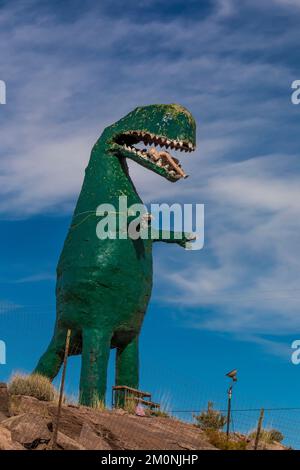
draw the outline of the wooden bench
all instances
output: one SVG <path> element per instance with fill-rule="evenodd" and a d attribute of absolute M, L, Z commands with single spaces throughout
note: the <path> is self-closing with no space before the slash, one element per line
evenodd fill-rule
<path fill-rule="evenodd" d="M 128 401 L 135 401 L 144 405 L 152 409 L 159 409 L 160 405 L 151 401 L 151 393 L 139 390 L 126 386 L 112 386 L 112 405 L 113 409 L 117 405 L 119 400 L 122 402 L 123 406 Z M 120 399 L 120 394 L 121 396 L 121 401 Z"/>
<path fill-rule="evenodd" d="M 160 409 L 160 404 L 152 402 L 152 401 L 141 399 L 143 398 L 135 397 L 127 397 L 127 400 L 137 401 L 135 402 L 140 403 L 147 406 L 151 409 Z"/>

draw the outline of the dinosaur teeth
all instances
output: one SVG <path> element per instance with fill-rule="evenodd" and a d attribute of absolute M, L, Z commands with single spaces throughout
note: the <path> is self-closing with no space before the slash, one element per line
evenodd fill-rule
<path fill-rule="evenodd" d="M 133 144 L 140 142 L 144 142 L 145 145 L 153 145 L 167 148 L 175 149 L 180 151 L 191 152 L 195 150 L 195 147 L 193 143 L 188 141 L 178 140 L 174 139 L 172 140 L 166 137 L 167 136 L 155 135 L 155 134 L 143 131 L 126 131 L 122 134 L 134 138 L 134 142 L 130 141 L 129 148 L 132 148 Z M 123 145 L 126 150 L 129 145 L 124 142 Z"/>
<path fill-rule="evenodd" d="M 125 131 L 119 138 L 119 142 L 115 141 L 121 145 L 123 145 L 124 150 L 131 153 L 148 162 L 162 169 L 173 179 L 187 178 L 188 175 L 185 174 L 178 159 L 172 156 L 166 149 L 175 149 L 181 152 L 191 152 L 195 150 L 195 146 L 192 142 L 167 138 L 167 137 L 143 131 Z M 142 144 L 143 141 L 147 148 L 141 148 L 134 147 L 137 143 Z M 158 146 L 162 148 L 158 151 Z"/>

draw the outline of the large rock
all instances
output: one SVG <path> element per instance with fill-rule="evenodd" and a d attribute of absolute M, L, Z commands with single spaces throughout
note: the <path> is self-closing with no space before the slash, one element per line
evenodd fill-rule
<path fill-rule="evenodd" d="M 10 431 L 12 440 L 18 442 L 28 449 L 33 449 L 37 447 L 41 444 L 44 444 L 49 442 L 51 438 L 51 432 L 49 431 L 50 423 L 46 419 L 39 415 L 34 413 L 25 413 L 18 416 L 12 417 L 6 420 L 2 421 L 2 425 Z"/>
<path fill-rule="evenodd" d="M 62 449 L 65 450 L 86 450 L 84 446 L 77 442 L 73 439 L 62 433 L 63 432 L 58 431 L 57 438 L 57 447 Z"/>
<path fill-rule="evenodd" d="M 8 429 L 1 425 L 0 426 L 0 450 L 25 450 L 23 446 L 16 442 L 13 442 L 12 439 L 11 433 Z"/>
<path fill-rule="evenodd" d="M 9 411 L 11 416 L 17 415 L 25 413 L 34 413 L 46 418 L 49 418 L 49 414 L 48 409 L 49 402 L 41 401 L 33 397 L 29 396 L 18 395 L 14 395 L 10 397 L 9 406 Z"/>
<path fill-rule="evenodd" d="M 86 423 L 84 423 L 82 427 L 81 432 L 79 438 L 79 443 L 84 446 L 87 450 L 112 450 L 112 448 L 91 426 Z"/>

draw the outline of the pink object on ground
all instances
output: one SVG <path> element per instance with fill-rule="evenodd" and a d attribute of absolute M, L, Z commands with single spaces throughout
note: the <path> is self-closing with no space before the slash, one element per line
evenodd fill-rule
<path fill-rule="evenodd" d="M 144 417 L 146 416 L 144 408 L 139 404 L 138 404 L 136 408 L 135 413 L 137 416 Z"/>

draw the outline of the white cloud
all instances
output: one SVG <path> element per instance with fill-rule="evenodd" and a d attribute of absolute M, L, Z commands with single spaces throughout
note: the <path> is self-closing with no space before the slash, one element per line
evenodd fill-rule
<path fill-rule="evenodd" d="M 269 83 L 281 85 L 286 79 L 289 70 L 266 63 L 244 63 L 240 57 L 222 57 L 223 52 L 242 49 L 242 37 L 245 48 L 261 48 L 261 41 L 247 41 L 247 32 L 240 33 L 224 32 L 214 16 L 195 23 L 188 28 L 179 20 L 173 20 L 168 24 L 157 21 L 146 24 L 139 24 L 132 21 L 98 17 L 89 12 L 72 23 L 62 24 L 50 15 L 42 14 L 34 22 L 27 20 L 28 11 L 23 9 L 16 27 L 13 21 L 17 11 L 8 8 L 5 12 L 3 28 L 0 34 L 0 50 L 8 91 L 8 104 L 2 119 L 1 193 L 3 198 L 0 208 L 1 213 L 25 215 L 58 209 L 57 205 L 69 208 L 69 203 L 77 194 L 91 147 L 105 125 L 114 121 L 140 103 L 183 101 L 200 119 L 200 144 L 208 158 L 226 148 L 228 152 L 239 144 L 241 136 L 235 135 L 238 127 L 248 126 L 250 110 L 255 117 L 257 102 L 248 102 L 248 117 L 240 106 L 243 94 L 252 90 L 254 84 L 266 87 Z M 165 195 L 167 183 L 156 177 L 158 194 Z M 209 134 L 209 126 L 215 126 L 219 109 L 223 118 L 215 132 Z M 143 188 L 149 177 L 139 169 L 135 169 Z M 121 45 L 129 50 L 125 60 L 117 54 Z M 273 112 L 274 101 L 264 103 L 265 111 Z M 232 112 L 239 114 L 238 119 L 231 119 Z M 228 116 L 231 128 L 228 134 L 224 135 L 228 126 Z M 220 44 L 220 35 L 224 36 Z M 73 170 L 65 172 L 71 166 Z M 269 47 L 265 40 L 264 47 Z"/>
<path fill-rule="evenodd" d="M 231 15 L 234 13 L 235 9 L 236 8 L 233 0 L 217 0 L 217 12 L 220 17 L 226 17 Z"/>
<path fill-rule="evenodd" d="M 43 272 L 35 274 L 34 274 L 20 278 L 13 281 L 11 282 L 16 284 L 33 283 L 45 281 L 52 281 L 56 279 L 56 276 L 52 273 Z"/>
<path fill-rule="evenodd" d="M 287 7 L 285 6 L 291 7 L 300 7 L 300 0 L 273 0 L 274 2 L 278 4 Z"/>
<path fill-rule="evenodd" d="M 280 29 L 274 22 L 267 32 L 244 17 L 240 27 L 230 27 L 231 15 L 241 15 L 242 7 L 238 2 L 219 0 L 212 14 L 187 24 L 179 18 L 168 21 L 153 20 L 146 22 L 95 14 L 92 10 L 69 22 L 62 21 L 52 13 L 43 12 L 32 18 L 26 6 L 9 6 L 2 9 L 0 20 L 0 50 L 2 79 L 7 81 L 7 105 L 1 108 L 0 193 L 0 211 L 4 217 L 16 218 L 48 212 L 61 213 L 70 211 L 80 187 L 91 147 L 104 127 L 116 120 L 136 106 L 156 102 L 179 102 L 191 109 L 198 121 L 198 151 L 182 160 L 191 179 L 173 185 L 136 165 L 130 164 L 134 181 L 144 200 L 192 201 L 206 203 L 206 247 L 199 253 L 188 253 L 166 249 L 160 261 L 159 284 L 177 287 L 165 291 L 163 299 L 187 306 L 192 310 L 208 308 L 209 314 L 191 315 L 193 326 L 236 333 L 245 332 L 249 335 L 288 333 L 300 328 L 299 311 L 300 292 L 297 285 L 300 274 L 300 267 L 295 254 L 299 253 L 299 168 L 296 148 L 299 143 L 296 110 L 290 104 L 290 84 L 295 77 L 294 62 L 275 58 L 278 50 L 285 60 L 299 37 L 298 28 Z M 260 8 L 261 2 L 253 3 L 252 8 Z"/>
<path fill-rule="evenodd" d="M 275 334 L 290 334 L 300 329 L 300 318 L 298 314 L 300 306 L 300 289 L 298 283 L 300 271 L 300 262 L 297 256 L 299 252 L 299 217 L 300 213 L 299 198 L 300 177 L 295 174 L 284 179 L 278 171 L 285 156 L 267 156 L 229 165 L 221 175 L 217 174 L 211 177 L 205 191 L 210 195 L 211 200 L 206 211 L 208 218 L 206 222 L 208 245 L 196 258 L 188 257 L 186 263 L 187 267 L 171 272 L 167 267 L 161 266 L 164 285 L 173 287 L 167 292 L 176 304 L 184 305 L 191 309 L 194 326 L 222 332 L 238 332 L 244 335 Z M 206 250 L 212 253 L 211 258 L 206 256 Z M 216 307 L 215 313 L 211 314 L 211 307 Z M 291 157 L 291 167 L 296 159 Z M 197 308 L 202 308 L 201 312 L 197 315 Z M 205 308 L 209 311 L 205 315 Z"/>

